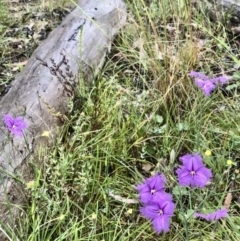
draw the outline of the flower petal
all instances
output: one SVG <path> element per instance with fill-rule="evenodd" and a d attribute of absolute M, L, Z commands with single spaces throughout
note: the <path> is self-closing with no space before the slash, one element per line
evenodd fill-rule
<path fill-rule="evenodd" d="M 157 194 L 153 196 L 153 198 L 152 202 L 158 203 L 162 203 L 166 201 L 172 201 L 172 195 L 170 195 L 170 194 L 163 191 L 161 192 L 155 193 Z M 164 206 L 160 205 L 160 209 L 161 208 Z"/>
<path fill-rule="evenodd" d="M 166 181 L 164 175 L 162 175 L 156 174 L 155 176 L 147 179 L 147 182 L 151 189 L 156 189 L 154 190 L 160 189 L 164 189 L 165 181 Z"/>
<path fill-rule="evenodd" d="M 215 214 L 215 220 L 216 220 L 227 217 L 228 211 L 228 209 L 224 208 L 221 209 L 216 211 Z"/>
<path fill-rule="evenodd" d="M 27 126 L 23 118 L 24 117 L 18 117 L 14 120 L 14 124 L 17 128 L 22 130 L 26 128 Z"/>
<path fill-rule="evenodd" d="M 219 220 L 219 219 L 227 217 L 228 210 L 226 208 L 223 208 L 219 209 L 214 212 L 207 214 L 198 213 L 194 213 L 194 217 L 199 217 L 204 219 L 208 221 L 210 221 Z"/>
<path fill-rule="evenodd" d="M 227 82 L 229 78 L 226 76 L 220 76 L 218 77 L 217 77 L 210 79 L 211 82 L 217 84 L 225 84 Z"/>
<path fill-rule="evenodd" d="M 151 200 L 152 202 L 153 196 L 150 192 L 151 191 L 147 191 L 145 192 L 141 192 L 139 195 L 140 201 L 145 204 L 149 203 Z"/>
<path fill-rule="evenodd" d="M 14 120 L 14 119 L 11 115 L 7 114 L 5 115 L 4 116 L 4 122 L 7 127 L 10 128 L 13 126 Z"/>
<path fill-rule="evenodd" d="M 168 232 L 169 230 L 170 222 L 170 218 L 168 216 L 162 215 L 163 216 L 159 216 L 153 219 L 152 222 L 154 230 L 158 233 L 163 232 L 161 231 Z"/>
<path fill-rule="evenodd" d="M 149 204 L 143 207 L 140 207 L 140 211 L 142 215 L 148 219 L 152 219 L 156 217 L 157 216 L 159 216 L 159 208 L 158 204 L 152 203 L 153 204 Z"/>
<path fill-rule="evenodd" d="M 205 167 L 203 167 L 197 171 L 196 172 L 193 179 L 194 179 L 194 185 L 199 187 L 201 188 L 205 186 L 210 180 L 211 176 L 212 178 L 212 174 L 211 170 Z"/>
<path fill-rule="evenodd" d="M 178 159 L 181 161 L 182 161 L 183 165 L 189 169 L 189 170 L 193 170 L 192 169 L 193 162 L 198 163 L 196 164 L 200 166 L 204 164 L 203 163 L 201 155 L 199 153 L 196 153 L 192 154 L 186 154 Z"/>
<path fill-rule="evenodd" d="M 175 207 L 175 204 L 172 202 L 170 201 L 168 201 L 163 204 L 164 208 L 163 209 L 164 211 L 164 215 L 171 216 L 173 216 L 174 211 Z"/>
<path fill-rule="evenodd" d="M 191 71 L 189 74 L 190 77 L 197 78 L 204 80 L 208 80 L 209 78 L 209 77 L 202 73 L 201 72 Z"/>
<path fill-rule="evenodd" d="M 176 170 L 176 172 L 178 175 L 178 180 L 180 185 L 183 186 L 187 186 L 191 185 L 191 184 L 193 180 L 191 179 L 193 179 L 189 172 L 188 168 L 187 170 L 183 165 L 182 167 Z"/>
<path fill-rule="evenodd" d="M 205 81 L 202 80 L 197 78 L 196 80 L 195 78 L 195 82 L 198 87 L 203 91 L 206 96 L 209 96 L 211 93 L 215 88 L 216 87 L 214 83 L 209 80 L 205 80 Z"/>

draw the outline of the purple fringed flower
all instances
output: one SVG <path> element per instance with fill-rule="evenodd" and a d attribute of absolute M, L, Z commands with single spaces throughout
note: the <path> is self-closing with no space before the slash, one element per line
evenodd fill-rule
<path fill-rule="evenodd" d="M 183 165 L 179 167 L 176 171 L 176 172 L 178 176 L 178 180 L 181 186 L 185 186 L 198 187 L 202 188 L 203 187 L 207 184 L 212 176 L 212 173 L 210 169 L 206 168 L 202 161 L 202 157 L 197 153 L 195 154 L 187 154 L 179 158 Z"/>
<path fill-rule="evenodd" d="M 166 193 L 162 193 L 159 197 L 157 202 L 148 203 L 146 206 L 140 208 L 140 210 L 141 214 L 152 222 L 154 230 L 158 233 L 162 232 L 168 232 L 169 230 L 170 223 L 170 219 L 173 215 L 175 207 L 175 205 L 172 201 L 172 199 L 171 195 Z"/>
<path fill-rule="evenodd" d="M 189 74 L 190 77 L 197 78 L 203 80 L 209 80 L 209 77 L 202 73 L 201 72 L 191 71 Z"/>
<path fill-rule="evenodd" d="M 223 76 L 212 78 L 210 78 L 204 74 L 200 72 L 192 71 L 189 74 L 189 76 L 194 78 L 195 80 L 196 85 L 203 91 L 206 96 L 210 96 L 211 92 L 215 89 L 217 84 L 223 84 L 227 82 L 228 80 L 229 79 L 225 76 Z"/>
<path fill-rule="evenodd" d="M 4 115 L 4 119 L 3 119 L 5 124 L 10 132 L 14 135 L 21 137 L 22 137 L 23 133 L 22 132 L 27 126 L 23 118 L 24 117 L 20 117 L 14 118 L 9 114 L 5 114 L 7 115 Z"/>
<path fill-rule="evenodd" d="M 219 220 L 219 219 L 227 217 L 228 209 L 224 208 L 222 208 L 214 212 L 208 214 L 194 213 L 194 217 L 197 217 L 202 218 L 208 221 L 210 221 Z"/>
<path fill-rule="evenodd" d="M 215 88 L 216 87 L 214 83 L 210 80 L 202 80 L 198 78 L 196 78 L 195 81 L 196 85 L 203 91 L 206 96 L 210 96 L 211 93 Z"/>
<path fill-rule="evenodd" d="M 142 203 L 147 204 L 147 203 L 155 201 L 158 197 L 160 193 L 161 194 L 163 193 L 165 189 L 164 184 L 165 186 L 165 179 L 164 175 L 161 175 L 157 174 L 154 176 L 146 179 L 143 184 L 138 185 L 137 188 L 139 192 L 139 197 Z"/>
<path fill-rule="evenodd" d="M 215 84 L 224 84 L 228 81 L 228 77 L 226 76 L 219 76 L 221 77 L 216 77 L 209 80 Z"/>

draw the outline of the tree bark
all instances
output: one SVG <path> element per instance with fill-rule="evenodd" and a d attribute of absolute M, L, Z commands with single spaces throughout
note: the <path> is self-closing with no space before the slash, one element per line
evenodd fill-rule
<path fill-rule="evenodd" d="M 77 84 L 80 77 L 83 77 L 86 82 L 90 83 L 95 75 L 102 67 L 106 53 L 110 50 L 111 44 L 114 36 L 126 22 L 126 8 L 124 3 L 120 0 L 80 0 L 76 7 L 66 18 L 59 27 L 54 30 L 49 36 L 35 51 L 22 72 L 15 79 L 10 90 L 0 101 L 0 210 L 0 224 L 5 225 L 12 225 L 19 212 L 19 208 L 15 207 L 24 203 L 24 197 L 20 194 L 22 189 L 15 177 L 26 179 L 31 174 L 28 164 L 29 157 L 38 152 L 38 148 L 43 145 L 50 145 L 54 144 L 58 128 L 63 122 L 66 117 L 68 110 L 67 106 L 70 99 L 73 95 Z M 22 116 L 27 124 L 27 128 L 24 132 L 24 138 L 17 137 L 12 135 L 8 131 L 2 120 L 4 114 L 10 114 L 16 117 Z M 41 134 L 45 131 L 49 131 L 50 139 Z M 0 240 L 4 240 L 1 230 L 5 226 L 0 226 Z"/>

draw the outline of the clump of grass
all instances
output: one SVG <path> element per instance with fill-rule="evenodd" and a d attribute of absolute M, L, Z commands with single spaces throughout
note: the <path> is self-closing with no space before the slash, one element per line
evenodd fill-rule
<path fill-rule="evenodd" d="M 9 7 L 8 4 L 5 3 L 1 0 L 0 3 L 0 36 L 2 36 L 2 35 L 11 22 L 11 21 L 8 8 Z"/>

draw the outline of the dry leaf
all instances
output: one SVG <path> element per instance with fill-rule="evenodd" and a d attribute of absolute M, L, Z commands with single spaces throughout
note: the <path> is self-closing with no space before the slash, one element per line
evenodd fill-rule
<path fill-rule="evenodd" d="M 155 44 L 155 51 L 156 55 L 159 60 L 163 60 L 163 56 L 161 50 L 160 52 L 159 47 L 156 41 Z"/>
<path fill-rule="evenodd" d="M 224 207 L 228 209 L 229 209 L 231 204 L 232 198 L 232 193 L 230 192 L 229 191 L 225 199 L 224 203 Z"/>
<path fill-rule="evenodd" d="M 12 70 L 15 71 L 19 70 L 19 69 L 27 64 L 27 61 L 22 61 L 24 62 L 17 63 L 13 63 L 12 66 L 13 66 Z"/>
<path fill-rule="evenodd" d="M 134 199 L 130 199 L 119 196 L 121 195 L 116 195 L 111 191 L 110 193 L 109 191 L 109 196 L 113 198 L 118 201 L 129 204 L 135 204 L 139 203 L 138 201 Z"/>
<path fill-rule="evenodd" d="M 150 164 L 148 163 L 146 163 L 142 165 L 142 170 L 146 171 L 144 172 L 149 172 L 153 166 Z"/>

